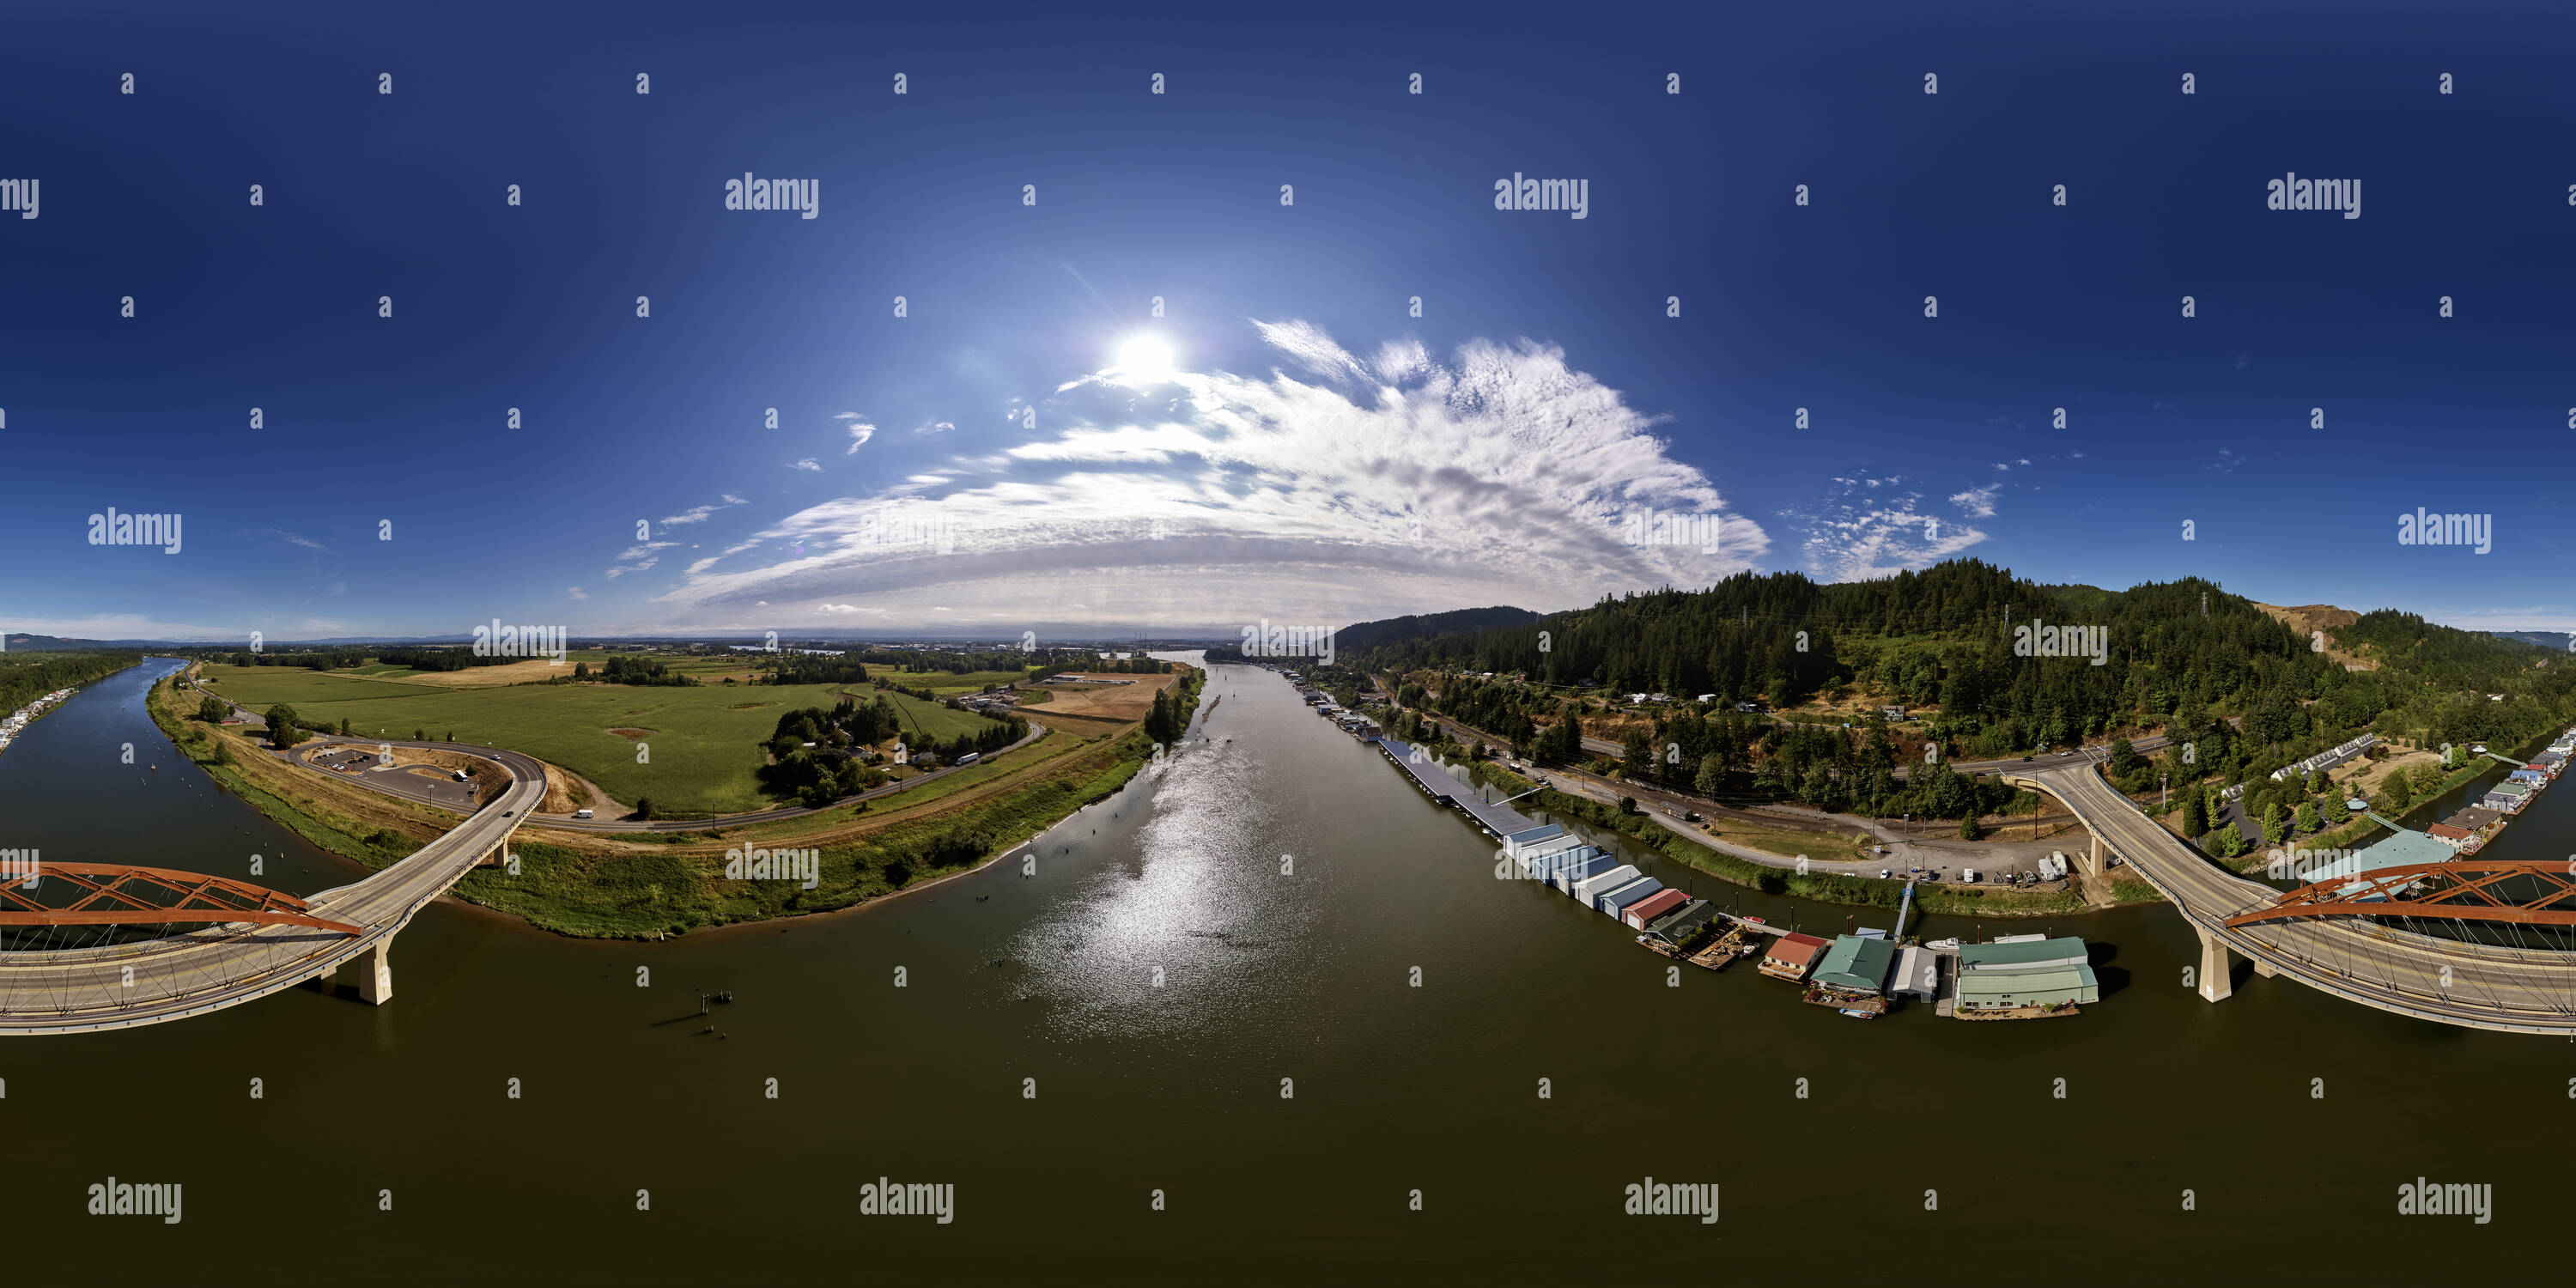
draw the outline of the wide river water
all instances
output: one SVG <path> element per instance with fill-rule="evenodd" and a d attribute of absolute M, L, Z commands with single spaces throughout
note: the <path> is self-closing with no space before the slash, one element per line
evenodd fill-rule
<path fill-rule="evenodd" d="M 1259 669 L 1217 666 L 1186 749 L 1041 840 L 1033 877 L 1014 860 L 868 909 L 644 943 L 569 941 L 453 901 L 425 910 L 393 948 L 394 999 L 381 1009 L 300 988 L 201 1018 L 122 1032 L 0 1041 L 0 1210 L 14 1214 L 11 1269 L 63 1280 L 687 1282 L 1607 1282 L 1640 1274 L 1736 1279 L 1853 1275 L 1937 1282 L 2044 1275 L 2087 1282 L 2390 1282 L 2559 1265 L 2576 1102 L 2576 1044 L 2411 1022 L 2239 969 L 2236 997 L 2211 1006 L 2181 981 L 2195 941 L 2162 906 L 2031 923 L 1930 919 L 1926 937 L 2054 930 L 2092 940 L 2106 996 L 2076 1019 L 1972 1025 L 1915 1006 L 1867 1023 L 1812 1006 L 1745 966 L 1677 976 L 1609 921 L 1533 884 L 1493 879 L 1493 844 Z M 160 660 L 93 685 L 0 756 L 0 847 L 242 876 L 257 851 L 273 886 L 309 893 L 353 878 L 177 758 L 141 710 Z M 2576 853 L 2575 789 L 2545 794 L 2491 857 Z M 1646 1180 L 1720 1184 L 1721 1219 L 1623 1214 L 1624 1186 Z M 183 1183 L 183 1221 L 85 1215 L 89 1184 Z M 1826 934 L 1892 917 L 1741 892 L 1700 879 L 1700 893 Z M 877 1180 L 953 1185 L 953 1218 L 861 1214 L 861 1185 Z M 2490 1184 L 2494 1218 L 2398 1215 L 2400 1183 Z M 701 988 L 735 995 L 699 1018 Z"/>

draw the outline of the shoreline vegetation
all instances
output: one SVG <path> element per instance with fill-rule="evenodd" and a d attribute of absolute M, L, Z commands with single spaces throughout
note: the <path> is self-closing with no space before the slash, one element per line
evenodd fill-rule
<path fill-rule="evenodd" d="M 660 939 L 697 929 L 845 910 L 979 868 L 1125 786 L 1155 754 L 1141 720 L 1112 725 L 1057 725 L 1054 735 L 911 794 L 769 823 L 663 833 L 573 833 L 525 823 L 511 846 L 522 870 L 477 869 L 449 891 L 459 899 L 517 917 L 538 928 L 570 937 Z M 317 848 L 375 872 L 397 861 L 454 824 L 457 816 L 288 765 L 236 730 L 203 722 L 173 682 L 185 669 L 153 684 L 146 709 L 175 747 L 220 784 Z M 816 888 L 798 881 L 726 879 L 726 850 L 814 850 Z M 1204 671 L 1176 663 L 1170 684 L 1176 727 L 1186 729 L 1204 683 Z"/>

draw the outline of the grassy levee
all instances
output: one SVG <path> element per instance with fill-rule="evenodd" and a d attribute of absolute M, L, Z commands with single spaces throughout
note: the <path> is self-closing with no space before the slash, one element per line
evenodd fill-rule
<path fill-rule="evenodd" d="M 478 869 L 459 882 L 453 893 L 557 933 L 586 937 L 658 938 L 701 927 L 839 910 L 999 858 L 1077 809 L 1117 792 L 1147 763 L 1153 747 L 1138 728 L 1090 737 L 1058 732 L 989 766 L 978 765 L 911 793 L 780 822 L 716 831 L 590 834 L 522 827 L 511 845 L 521 870 Z M 456 817 L 279 762 L 246 737 L 194 721 L 162 686 L 149 705 L 154 719 L 175 744 L 221 783 L 315 845 L 377 870 L 454 824 Z M 726 879 L 726 849 L 817 850 L 817 884 Z M 492 691 L 525 695 L 571 685 Z"/>
<path fill-rule="evenodd" d="M 763 748 L 785 711 L 837 704 L 843 685 L 648 687 L 591 683 L 445 688 L 280 667 L 208 666 L 215 692 L 254 712 L 283 701 L 308 720 L 349 721 L 353 735 L 409 737 L 412 732 L 515 749 L 577 773 L 624 803 L 648 796 L 662 815 L 682 817 L 753 811 L 779 803 L 762 792 L 756 774 L 765 761 Z M 914 735 L 944 738 L 990 725 L 983 717 L 887 692 Z M 864 704 L 882 692 L 858 684 L 845 691 Z M 629 737 L 611 729 L 643 730 Z"/>

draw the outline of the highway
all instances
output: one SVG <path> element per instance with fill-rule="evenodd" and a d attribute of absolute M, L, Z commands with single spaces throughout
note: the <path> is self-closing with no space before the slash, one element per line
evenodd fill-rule
<path fill-rule="evenodd" d="M 503 845 L 545 793 L 543 767 L 520 753 L 476 748 L 470 753 L 500 762 L 512 775 L 511 785 L 501 796 L 413 854 L 357 882 L 315 894 L 306 901 L 313 913 L 364 928 L 359 936 L 298 926 L 234 923 L 132 944 L 68 950 L 25 950 L 0 953 L 0 1035 L 50 1034 L 133 1027 L 195 1016 L 278 992 L 364 958 L 370 971 L 383 963 L 378 955 L 417 912 Z M 360 985 L 362 995 L 379 1000 L 388 972 Z"/>
<path fill-rule="evenodd" d="M 2285 976 L 2343 999 L 2434 1022 L 2501 1031 L 2576 1035 L 2576 956 L 2561 952 L 2506 948 L 2421 935 L 2360 919 L 2335 917 L 2284 921 L 2230 929 L 2222 924 L 2230 915 L 2272 905 L 2278 891 L 2220 868 L 2156 822 L 2108 784 L 2088 761 L 2082 765 L 2007 771 L 2006 780 L 2054 795 L 2077 813 L 2089 829 L 2178 908 L 2204 940 L 2201 991 L 2214 1001 L 2230 992 L 2225 956 L 2207 952 L 2214 945 L 2255 961 L 2258 973 Z"/>

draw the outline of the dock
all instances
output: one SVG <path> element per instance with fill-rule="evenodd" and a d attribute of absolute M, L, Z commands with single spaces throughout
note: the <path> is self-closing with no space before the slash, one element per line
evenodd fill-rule
<path fill-rule="evenodd" d="M 1412 744 L 1394 738 L 1384 737 L 1370 739 L 1427 794 L 1442 804 L 1460 809 L 1497 839 L 1539 826 L 1535 821 L 1505 806 L 1487 803 L 1471 787 L 1450 777 L 1437 759 Z"/>

